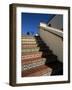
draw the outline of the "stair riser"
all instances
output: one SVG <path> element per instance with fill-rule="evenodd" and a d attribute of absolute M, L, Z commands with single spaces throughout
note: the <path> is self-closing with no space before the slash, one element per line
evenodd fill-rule
<path fill-rule="evenodd" d="M 36 76 L 34 77 L 39 76 L 51 76 L 52 71 L 50 72 L 42 73 L 38 72 L 30 75 L 27 77 L 29 77 Z"/>
<path fill-rule="evenodd" d="M 29 55 L 25 55 L 21 58 L 22 60 L 27 59 L 38 58 L 39 56 L 39 59 L 42 55 L 42 53 L 38 53 L 40 54 L 35 54 Z"/>
<path fill-rule="evenodd" d="M 22 42 L 22 44 L 37 44 L 37 42 Z"/>
<path fill-rule="evenodd" d="M 25 75 L 25 77 L 38 76 L 45 76 L 43 75 L 47 76 L 45 75 L 50 76 L 52 72 L 52 69 L 51 68 L 47 68 L 45 69 L 44 69 L 40 71 L 34 73 L 30 73 L 29 75 L 22 74 L 23 78 Z"/>
<path fill-rule="evenodd" d="M 23 39 L 22 37 L 21 41 L 25 42 L 29 42 L 33 41 L 32 42 L 36 41 L 37 42 L 41 42 L 39 41 L 43 42 L 43 40 L 39 39 L 38 40 L 34 39 Z"/>
<path fill-rule="evenodd" d="M 35 48 L 39 45 L 22 45 L 22 48 Z"/>
<path fill-rule="evenodd" d="M 31 36 L 23 36 L 20 38 L 25 39 L 35 39 L 35 37 Z"/>
<path fill-rule="evenodd" d="M 39 38 L 41 37 L 26 36 L 23 37 L 22 35 L 21 42 L 21 59 L 22 61 L 21 62 L 22 66 L 21 64 L 22 73 L 22 77 L 26 77 L 37 76 L 50 76 L 51 75 L 53 71 L 52 72 L 52 67 L 49 66 L 49 63 L 52 63 L 56 61 L 57 59 L 57 57 L 53 54 L 51 50 L 49 50 L 49 46 L 48 48 L 45 43 Z"/>
<path fill-rule="evenodd" d="M 36 40 L 34 39 L 21 39 L 21 42 L 36 42 Z"/>
<path fill-rule="evenodd" d="M 42 60 L 44 61 L 39 61 L 35 62 L 35 63 L 22 65 L 22 71 L 25 70 L 27 70 L 38 66 L 43 65 L 45 64 L 46 60 Z"/>
<path fill-rule="evenodd" d="M 23 44 L 21 45 L 26 44 L 40 44 L 38 45 L 43 44 L 45 44 L 41 41 L 26 41 L 21 43 Z"/>
<path fill-rule="evenodd" d="M 42 51 L 46 51 L 51 52 L 48 48 L 42 47 L 36 47 L 38 46 L 34 47 L 36 46 L 29 48 L 28 46 L 27 48 L 25 47 L 26 48 L 22 47 L 22 51 L 25 50 L 34 50 L 38 49 Z"/>
<path fill-rule="evenodd" d="M 51 56 L 52 55 L 52 51 L 48 50 L 47 52 L 47 49 L 43 48 L 42 50 L 38 47 L 36 48 L 34 48 L 22 49 L 22 54 L 21 52 L 22 56 L 23 56 L 27 54 L 28 53 L 29 54 L 35 52 L 33 53 L 37 52 L 38 54 L 38 52 L 42 52 L 42 56 L 45 57 L 49 57 L 49 54 Z M 46 50 L 43 50 L 44 49 Z"/>
<path fill-rule="evenodd" d="M 50 48 L 42 44 L 40 46 L 37 44 L 25 44 L 27 45 L 23 44 L 22 47 L 23 48 L 32 48 L 36 47 L 34 48 L 38 47 L 43 48 L 41 49 L 45 48 L 48 49 L 46 48 Z"/>
<path fill-rule="evenodd" d="M 31 53 L 29 52 L 22 52 L 22 59 L 26 59 L 27 58 L 28 59 L 33 58 L 44 57 L 48 59 L 49 61 L 52 60 L 52 61 L 57 59 L 57 57 L 56 56 L 52 56 L 52 53 L 51 52 L 47 53 L 44 52 L 43 54 L 43 52 L 39 54 L 35 54 L 29 55 L 30 54 L 26 55 L 24 54 L 29 53 Z M 31 51 L 31 52 L 35 52 L 36 51 Z M 37 50 L 36 52 L 38 52 Z"/>
<path fill-rule="evenodd" d="M 26 53 L 25 52 L 27 53 L 28 52 L 37 52 L 41 49 L 39 48 L 33 48 L 35 49 L 31 48 L 33 49 L 22 49 L 22 52 Z"/>
<path fill-rule="evenodd" d="M 32 39 L 21 39 L 21 41 L 22 43 L 27 42 L 37 42 L 35 43 L 40 42 L 44 42 L 42 40 L 38 40 Z"/>
<path fill-rule="evenodd" d="M 30 64 L 41 61 L 46 61 L 46 58 L 38 58 L 34 59 L 26 59 L 25 61 L 25 59 L 20 62 L 23 64 Z"/>

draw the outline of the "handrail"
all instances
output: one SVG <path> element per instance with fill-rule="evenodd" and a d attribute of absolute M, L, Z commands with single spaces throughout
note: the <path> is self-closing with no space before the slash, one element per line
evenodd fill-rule
<path fill-rule="evenodd" d="M 40 28 L 41 28 L 45 30 L 58 36 L 62 38 L 63 38 L 63 31 L 60 30 L 52 27 L 49 27 L 47 24 L 40 22 Z"/>

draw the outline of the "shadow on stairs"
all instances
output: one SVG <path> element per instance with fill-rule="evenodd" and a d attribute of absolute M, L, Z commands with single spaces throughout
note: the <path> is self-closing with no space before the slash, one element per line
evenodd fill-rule
<path fill-rule="evenodd" d="M 58 61 L 57 56 L 53 54 L 52 50 L 50 50 L 50 49 L 42 40 L 39 36 L 34 36 L 36 37 L 30 36 L 22 36 L 22 51 L 21 55 L 22 53 L 21 59 L 21 63 L 22 67 L 21 65 L 22 69 L 22 77 L 26 77 L 39 76 L 44 76 L 59 75 L 63 75 L 63 64 L 62 63 Z"/>
<path fill-rule="evenodd" d="M 42 56 L 46 58 L 46 60 L 45 65 L 46 65 L 51 68 L 52 68 L 52 72 L 51 75 L 63 75 L 63 66 L 62 61 L 61 63 L 58 59 L 57 61 L 57 56 L 53 54 L 51 50 L 49 48 L 42 40 L 39 35 L 38 37 L 34 37 L 36 38 L 36 43 L 37 41 L 39 48 L 40 46 L 40 51 L 44 52 L 43 53 L 43 55 Z M 42 41 L 41 42 L 41 43 L 38 42 Z M 49 54 L 49 55 L 48 56 L 48 54 Z"/>

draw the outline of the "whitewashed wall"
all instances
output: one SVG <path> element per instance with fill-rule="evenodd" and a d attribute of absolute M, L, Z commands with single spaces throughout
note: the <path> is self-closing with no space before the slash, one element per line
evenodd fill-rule
<path fill-rule="evenodd" d="M 53 18 L 52 19 L 48 24 L 51 24 L 51 26 L 58 29 L 62 29 L 63 27 L 63 16 L 61 15 L 57 15 Z"/>
<path fill-rule="evenodd" d="M 40 36 L 42 39 L 47 45 L 48 46 L 49 46 L 51 50 L 52 50 L 55 55 L 57 55 L 59 61 L 63 62 L 63 42 L 61 38 L 55 35 L 54 34 L 43 29 L 44 30 L 40 29 Z"/>

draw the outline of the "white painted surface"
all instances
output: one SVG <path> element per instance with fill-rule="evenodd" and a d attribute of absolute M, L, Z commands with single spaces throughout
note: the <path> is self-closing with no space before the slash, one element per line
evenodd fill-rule
<path fill-rule="evenodd" d="M 40 27 L 44 28 L 44 29 L 40 29 L 40 35 L 44 42 L 47 44 L 47 46 L 49 46 L 50 48 L 57 57 L 60 62 L 63 62 L 63 41 L 62 42 L 63 32 L 58 29 L 55 29 L 55 28 L 47 26 L 46 24 L 40 23 Z M 66 22 L 66 21 L 65 21 Z M 45 30 L 44 30 L 45 29 Z M 58 36 L 57 36 L 58 35 Z"/>
<path fill-rule="evenodd" d="M 44 30 L 40 29 L 40 35 L 42 39 L 46 44 L 48 47 L 49 45 L 49 47 L 57 57 L 59 61 L 63 62 L 63 42 L 61 38 L 51 33 Z"/>
<path fill-rule="evenodd" d="M 49 21 L 48 25 L 51 24 L 51 27 L 59 29 L 63 29 L 63 15 L 56 15 L 56 16 L 52 18 L 50 22 Z"/>
<path fill-rule="evenodd" d="M 60 36 L 61 37 L 63 37 L 63 31 L 59 30 L 61 29 L 52 28 L 54 27 L 49 27 L 47 24 L 43 23 L 40 22 L 40 27 L 42 27 L 48 31 Z"/>

